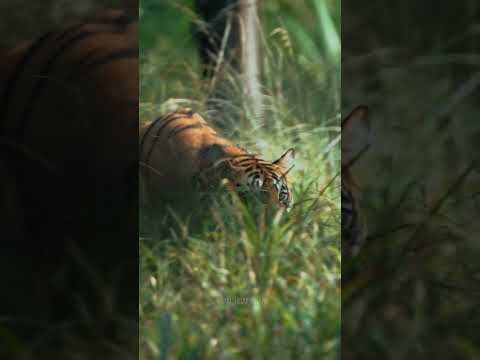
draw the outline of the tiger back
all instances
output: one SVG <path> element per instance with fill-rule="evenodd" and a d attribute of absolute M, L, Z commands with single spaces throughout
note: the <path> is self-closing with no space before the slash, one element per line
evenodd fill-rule
<path fill-rule="evenodd" d="M 363 154 L 366 149 L 365 135 L 367 134 L 369 129 L 368 116 L 368 108 L 364 106 L 358 106 L 342 120 L 341 129 L 342 135 L 342 146 L 341 144 L 342 158 L 341 201 L 341 227 L 342 257 L 349 258 L 357 255 L 364 244 L 366 236 L 366 224 L 359 206 L 359 202 L 360 194 L 358 185 L 352 174 L 351 166 Z"/>
<path fill-rule="evenodd" d="M 140 177 L 142 198 L 151 201 L 167 201 L 197 192 L 205 192 L 216 189 L 224 185 L 228 190 L 237 192 L 240 196 L 250 193 L 256 194 L 265 201 L 290 210 L 293 203 L 292 194 L 289 188 L 287 174 L 293 164 L 295 150 L 289 149 L 277 161 L 269 162 L 260 158 L 221 136 L 211 127 L 203 117 L 189 109 L 178 109 L 142 126 L 140 133 Z"/>

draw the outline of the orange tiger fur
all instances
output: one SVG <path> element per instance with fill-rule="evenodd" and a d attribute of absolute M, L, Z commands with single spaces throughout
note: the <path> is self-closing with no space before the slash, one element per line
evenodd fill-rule
<path fill-rule="evenodd" d="M 292 205 L 292 196 L 288 186 L 287 174 L 294 156 L 294 149 L 289 149 L 277 161 L 269 162 L 261 159 L 221 136 L 198 114 L 189 109 L 180 109 L 162 116 L 155 121 L 142 126 L 140 132 L 140 171 L 143 194 L 146 199 L 154 199 L 169 200 L 179 195 L 198 190 L 203 191 L 217 188 L 224 182 L 229 190 L 234 190 L 240 193 L 247 191 L 266 195 L 271 203 L 289 209 Z"/>

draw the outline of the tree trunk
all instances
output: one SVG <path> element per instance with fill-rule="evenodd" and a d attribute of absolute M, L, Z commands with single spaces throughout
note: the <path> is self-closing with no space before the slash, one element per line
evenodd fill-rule
<path fill-rule="evenodd" d="M 195 33 L 200 57 L 203 67 L 203 76 L 211 81 L 210 98 L 208 107 L 222 112 L 224 100 L 234 101 L 238 93 L 231 93 L 225 83 L 224 73 L 226 69 L 232 69 L 237 72 L 240 77 L 242 86 L 242 93 L 247 103 L 247 111 L 245 115 L 251 123 L 262 117 L 262 102 L 260 78 L 261 71 L 260 60 L 260 43 L 259 39 L 261 28 L 258 13 L 258 0 L 196 0 L 196 10 L 205 22 Z"/>
<path fill-rule="evenodd" d="M 249 103 L 252 116 L 256 119 L 261 118 L 262 112 L 262 103 L 260 79 L 260 47 L 259 38 L 261 30 L 259 21 L 257 0 L 240 0 L 240 7 L 241 45 L 241 72 L 243 80 L 243 89 Z"/>

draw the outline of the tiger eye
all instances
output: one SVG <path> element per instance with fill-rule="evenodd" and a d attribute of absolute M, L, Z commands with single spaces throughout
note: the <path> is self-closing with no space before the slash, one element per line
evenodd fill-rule
<path fill-rule="evenodd" d="M 263 183 L 262 179 L 258 178 L 256 178 L 253 182 L 254 187 L 257 189 L 261 189 L 263 187 Z"/>

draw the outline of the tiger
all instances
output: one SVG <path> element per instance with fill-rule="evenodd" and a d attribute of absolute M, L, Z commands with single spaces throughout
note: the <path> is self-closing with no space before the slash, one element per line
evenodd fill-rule
<path fill-rule="evenodd" d="M 189 193 L 203 193 L 218 189 L 224 186 L 228 192 L 235 192 L 242 197 L 248 194 L 258 195 L 264 202 L 288 211 L 293 207 L 293 196 L 290 189 L 287 175 L 294 165 L 295 151 L 291 148 L 285 151 L 277 160 L 270 162 L 263 159 L 219 135 L 200 114 L 189 108 L 180 108 L 143 125 L 140 130 L 140 179 L 143 202 L 148 204 L 157 199 L 167 202 L 179 195 L 184 196 Z"/>
<path fill-rule="evenodd" d="M 369 129 L 368 114 L 368 107 L 362 105 L 357 107 L 342 120 L 341 127 L 341 164 L 342 168 L 341 183 L 341 235 L 342 257 L 348 258 L 355 257 L 363 246 L 366 238 L 366 223 L 359 206 L 359 187 L 353 176 L 350 167 L 362 155 L 366 148 L 363 143 L 364 134 L 368 134 Z M 361 144 L 360 149 L 357 145 Z"/>

